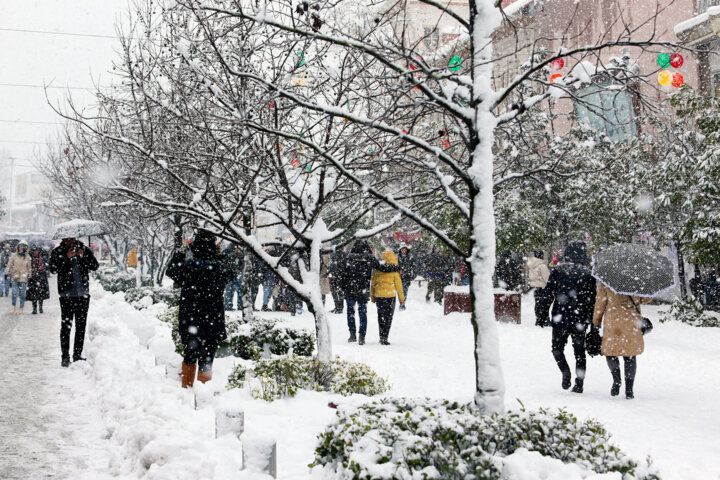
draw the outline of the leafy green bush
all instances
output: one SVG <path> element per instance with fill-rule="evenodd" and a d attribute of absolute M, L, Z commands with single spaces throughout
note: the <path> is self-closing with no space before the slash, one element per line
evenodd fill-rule
<path fill-rule="evenodd" d="M 504 458 L 522 448 L 598 473 L 619 472 L 624 480 L 660 480 L 647 461 L 643 466 L 631 459 L 610 442 L 610 436 L 601 424 L 593 420 L 580 422 L 571 414 L 563 410 L 555 412 L 542 409 L 535 412 L 522 411 L 482 417 L 474 406 L 439 400 L 384 399 L 363 405 L 356 410 L 338 412 L 338 419 L 319 435 L 319 441 L 311 467 L 320 467 L 327 470 L 336 478 L 369 480 L 392 479 L 463 479 L 500 480 Z"/>
<path fill-rule="evenodd" d="M 164 302 L 171 307 L 179 305 L 179 289 L 166 288 L 162 287 L 149 287 L 132 288 L 125 290 L 125 301 L 129 303 L 134 307 L 140 309 L 144 308 L 140 300 L 145 297 L 151 297 L 153 304 Z"/>
<path fill-rule="evenodd" d="M 701 303 L 696 300 L 675 300 L 671 305 L 670 309 L 660 316 L 660 322 L 678 321 L 684 323 L 697 327 L 720 327 L 720 320 L 716 317 L 706 314 Z"/>
<path fill-rule="evenodd" d="M 275 358 L 258 360 L 251 370 L 242 365 L 238 365 L 228 378 L 229 388 L 242 388 L 247 381 L 252 381 L 251 392 L 254 397 L 270 401 L 280 398 L 295 396 L 299 390 L 329 391 L 343 395 L 362 394 L 370 396 L 385 392 L 388 388 L 386 380 L 378 376 L 369 366 L 359 363 L 343 361 L 338 358 L 330 362 L 325 362 L 315 358 L 288 355 Z"/>
<path fill-rule="evenodd" d="M 260 319 L 250 323 L 241 325 L 238 329 L 237 333 L 229 334 L 231 345 L 236 356 L 246 359 L 257 359 L 264 350 L 266 344 L 271 354 L 278 355 L 284 355 L 290 353 L 291 348 L 294 355 L 309 356 L 313 353 L 315 342 L 314 336 L 305 330 L 296 328 L 274 319 Z"/>
<path fill-rule="evenodd" d="M 136 287 L 136 277 L 133 271 L 124 272 L 120 271 L 118 267 L 110 265 L 102 265 L 98 270 L 93 273 L 94 277 L 103 287 L 107 291 L 114 293 L 122 291 L 124 292 Z M 144 276 L 142 280 L 142 284 L 147 286 L 152 285 L 152 279 L 148 276 Z"/>

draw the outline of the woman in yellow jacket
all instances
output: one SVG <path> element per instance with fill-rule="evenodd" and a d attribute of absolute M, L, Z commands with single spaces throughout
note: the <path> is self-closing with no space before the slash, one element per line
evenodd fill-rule
<path fill-rule="evenodd" d="M 385 345 L 390 345 L 388 338 L 392 322 L 395 306 L 395 296 L 397 296 L 402 307 L 405 301 L 400 273 L 396 272 L 385 273 L 375 270 L 372 278 L 370 294 L 372 303 L 376 303 L 377 308 L 380 337 L 380 344 Z M 398 265 L 398 260 L 396 254 L 390 251 L 384 251 L 382 255 L 383 261 L 389 265 Z M 360 336 L 359 344 L 364 344 L 364 337 Z"/>

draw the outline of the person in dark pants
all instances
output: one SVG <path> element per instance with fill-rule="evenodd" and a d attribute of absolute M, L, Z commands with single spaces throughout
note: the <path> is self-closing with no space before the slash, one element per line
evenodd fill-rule
<path fill-rule="evenodd" d="M 60 334 L 62 366 L 67 368 L 70 363 L 70 336 L 73 320 L 75 324 L 75 333 L 72 357 L 73 362 L 85 360 L 82 356 L 88 310 L 90 301 L 89 282 L 89 272 L 97 270 L 99 265 L 92 251 L 74 238 L 65 238 L 51 253 L 48 269 L 51 273 L 57 274 L 57 284 L 61 310 L 61 329 Z"/>
<path fill-rule="evenodd" d="M 46 251 L 37 246 L 33 246 L 30 251 L 32 273 L 28 283 L 26 298 L 32 302 L 33 309 L 32 314 L 37 314 L 39 305 L 39 313 L 43 314 L 43 302 L 50 298 L 49 286 L 47 274 L 47 266 L 48 260 Z"/>
<path fill-rule="evenodd" d="M 518 291 L 522 284 L 522 269 L 521 262 L 508 250 L 504 250 L 497 262 L 496 269 L 496 276 L 497 284 L 499 288 L 511 291 Z"/>
<path fill-rule="evenodd" d="M 536 325 L 542 327 L 550 326 L 549 315 L 549 307 L 545 290 L 550 273 L 550 271 L 544 259 L 544 255 L 542 250 L 533 250 L 533 257 L 527 259 L 527 267 L 530 287 L 534 289 L 535 311 Z"/>
<path fill-rule="evenodd" d="M 403 297 L 407 299 L 408 290 L 412 281 L 415 277 L 415 261 L 412 254 L 411 256 L 409 247 L 405 244 L 401 244 L 398 255 L 398 262 L 401 269 L 401 277 L 403 292 Z M 400 308 L 400 310 L 405 310 L 404 301 Z"/>
<path fill-rule="evenodd" d="M 330 283 L 330 289 L 335 307 L 332 313 L 343 313 L 344 307 L 344 299 L 341 282 L 342 272 L 346 256 L 345 252 L 342 250 L 332 252 L 330 259 L 330 264 L 328 268 L 328 276 Z"/>
<path fill-rule="evenodd" d="M 370 286 L 373 270 L 377 269 L 383 272 L 399 272 L 400 268 L 398 265 L 389 265 L 381 264 L 373 257 L 371 248 L 366 241 L 360 240 L 355 243 L 347 256 L 341 279 L 342 287 L 347 305 L 347 321 L 350 334 L 347 342 L 357 342 L 359 333 L 359 343 L 364 345 L 367 328 L 367 304 L 370 294 Z M 356 334 L 355 309 L 356 303 L 358 307 L 359 329 Z"/>
<path fill-rule="evenodd" d="M 583 393 L 586 366 L 585 335 L 588 326 L 592 322 L 596 295 L 596 282 L 587 265 L 588 261 L 584 242 L 572 242 L 565 248 L 564 263 L 555 268 L 550 274 L 546 288 L 547 301 L 552 305 L 551 325 L 552 329 L 552 353 L 562 374 L 562 389 L 568 389 L 571 385 L 571 373 L 563 351 L 568 340 L 571 336 L 576 364 L 576 380 L 572 392 Z"/>
<path fill-rule="evenodd" d="M 215 236 L 204 230 L 199 230 L 190 246 L 193 257 L 186 260 L 185 252 L 179 251 L 174 254 L 165 274 L 181 287 L 179 307 L 179 332 L 183 346 L 182 387 L 187 388 L 193 386 L 197 371 L 197 380 L 204 383 L 212 379 L 212 367 L 217 347 L 227 336 L 225 325 L 224 300 L 224 293 L 226 285 L 235 279 L 239 273 L 228 265 L 220 256 Z"/>
<path fill-rule="evenodd" d="M 224 300 L 226 310 L 234 310 L 234 297 L 237 297 L 237 310 L 242 310 L 243 306 L 242 299 L 242 274 L 244 262 L 244 255 L 238 245 L 232 245 L 223 252 L 224 259 L 228 264 L 229 268 L 238 273 L 235 279 L 226 286 Z"/>
<path fill-rule="evenodd" d="M 439 252 L 438 247 L 433 247 L 433 252 L 426 256 L 426 269 L 428 281 L 428 288 L 426 296 L 426 302 L 430 302 L 431 296 L 437 304 L 442 304 L 445 286 L 449 285 L 451 282 L 452 269 L 448 257 Z"/>
<path fill-rule="evenodd" d="M 370 294 L 371 301 L 376 303 L 378 316 L 380 343 L 382 345 L 390 345 L 388 339 L 393 317 L 395 306 L 395 297 L 397 296 L 400 302 L 400 307 L 404 306 L 405 299 L 401 275 L 397 272 L 385 273 L 375 270 L 373 274 L 371 285 Z M 386 265 L 398 265 L 398 260 L 395 254 L 390 251 L 384 251 L 382 257 Z"/>

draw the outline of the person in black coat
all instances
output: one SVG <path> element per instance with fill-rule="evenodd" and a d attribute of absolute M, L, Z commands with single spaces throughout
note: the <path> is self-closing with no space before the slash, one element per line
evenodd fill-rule
<path fill-rule="evenodd" d="M 357 342 L 355 316 L 355 305 L 357 304 L 360 324 L 359 329 L 360 344 L 364 344 L 367 327 L 367 305 L 370 295 L 370 287 L 373 271 L 377 269 L 382 272 L 395 272 L 400 271 L 400 266 L 381 264 L 373 255 L 369 244 L 363 240 L 358 240 L 352 247 L 350 252 L 346 257 L 341 279 L 341 284 L 347 307 L 347 321 L 350 334 L 348 342 Z"/>
<path fill-rule="evenodd" d="M 175 252 L 165 274 L 179 285 L 181 289 L 179 307 L 179 331 L 183 347 L 182 388 L 192 387 L 197 370 L 197 380 L 204 383 L 212 379 L 212 366 L 217 348 L 221 342 L 227 338 L 225 325 L 224 298 L 225 286 L 236 278 L 238 272 L 232 268 L 220 256 L 214 235 L 204 230 L 199 230 L 190 246 L 193 257 L 187 260 L 183 251 Z"/>
<path fill-rule="evenodd" d="M 33 246 L 29 252 L 31 259 L 32 274 L 28 281 L 26 299 L 31 301 L 33 306 L 32 314 L 37 314 L 39 305 L 39 313 L 43 314 L 43 301 L 50 298 L 49 286 L 47 273 L 48 257 L 47 252 L 38 246 Z"/>
<path fill-rule="evenodd" d="M 51 253 L 48 269 L 51 273 L 57 274 L 57 286 L 60 299 L 61 315 L 61 330 L 60 334 L 62 359 L 61 364 L 64 368 L 70 365 L 69 347 L 71 330 L 74 319 L 75 327 L 75 333 L 72 360 L 76 361 L 85 360 L 82 355 L 90 297 L 89 288 L 89 272 L 97 270 L 99 266 L 98 262 L 90 248 L 74 238 L 65 238 Z"/>
<path fill-rule="evenodd" d="M 425 301 L 429 303 L 432 295 L 435 303 L 442 304 L 445 287 L 451 284 L 453 268 L 450 259 L 447 255 L 440 252 L 437 247 L 433 247 L 432 253 L 425 257 L 426 267 L 426 272 L 428 280 L 428 288 Z"/>
<path fill-rule="evenodd" d="M 545 293 L 548 304 L 552 303 L 551 323 L 552 331 L 552 353 L 562 374 L 562 389 L 569 389 L 571 384 L 571 372 L 563 351 L 569 337 L 571 336 L 576 364 L 576 379 L 573 392 L 582 393 L 586 367 L 585 336 L 587 328 L 591 323 L 593 318 L 596 290 L 596 281 L 587 265 L 588 261 L 585 243 L 580 241 L 570 243 L 566 248 L 564 254 L 564 263 L 553 269 L 548 280 Z"/>
<path fill-rule="evenodd" d="M 407 295 L 410 284 L 415 277 L 415 262 L 414 255 L 411 254 L 409 247 L 405 244 L 401 244 L 398 254 L 398 260 L 401 271 L 401 278 L 403 289 L 403 295 L 405 300 L 404 304 L 399 307 L 400 310 L 405 310 L 407 302 Z"/>
<path fill-rule="evenodd" d="M 328 270 L 328 275 L 330 283 L 331 295 L 332 295 L 335 307 L 332 313 L 338 314 L 343 313 L 344 307 L 344 299 L 342 285 L 342 273 L 344 269 L 344 265 L 346 260 L 346 254 L 343 250 L 339 250 L 332 253 Z"/>
<path fill-rule="evenodd" d="M 504 250 L 497 262 L 496 271 L 496 276 L 498 287 L 510 291 L 517 291 L 522 283 L 522 263 L 508 250 Z"/>

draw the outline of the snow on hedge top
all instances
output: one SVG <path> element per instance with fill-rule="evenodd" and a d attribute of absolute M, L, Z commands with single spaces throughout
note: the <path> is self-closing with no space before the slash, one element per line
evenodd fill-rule
<path fill-rule="evenodd" d="M 48 236 L 52 239 L 75 238 L 90 236 L 96 236 L 108 233 L 108 228 L 102 223 L 97 221 L 82 219 L 74 219 L 67 222 L 57 224 L 50 234 Z"/>

